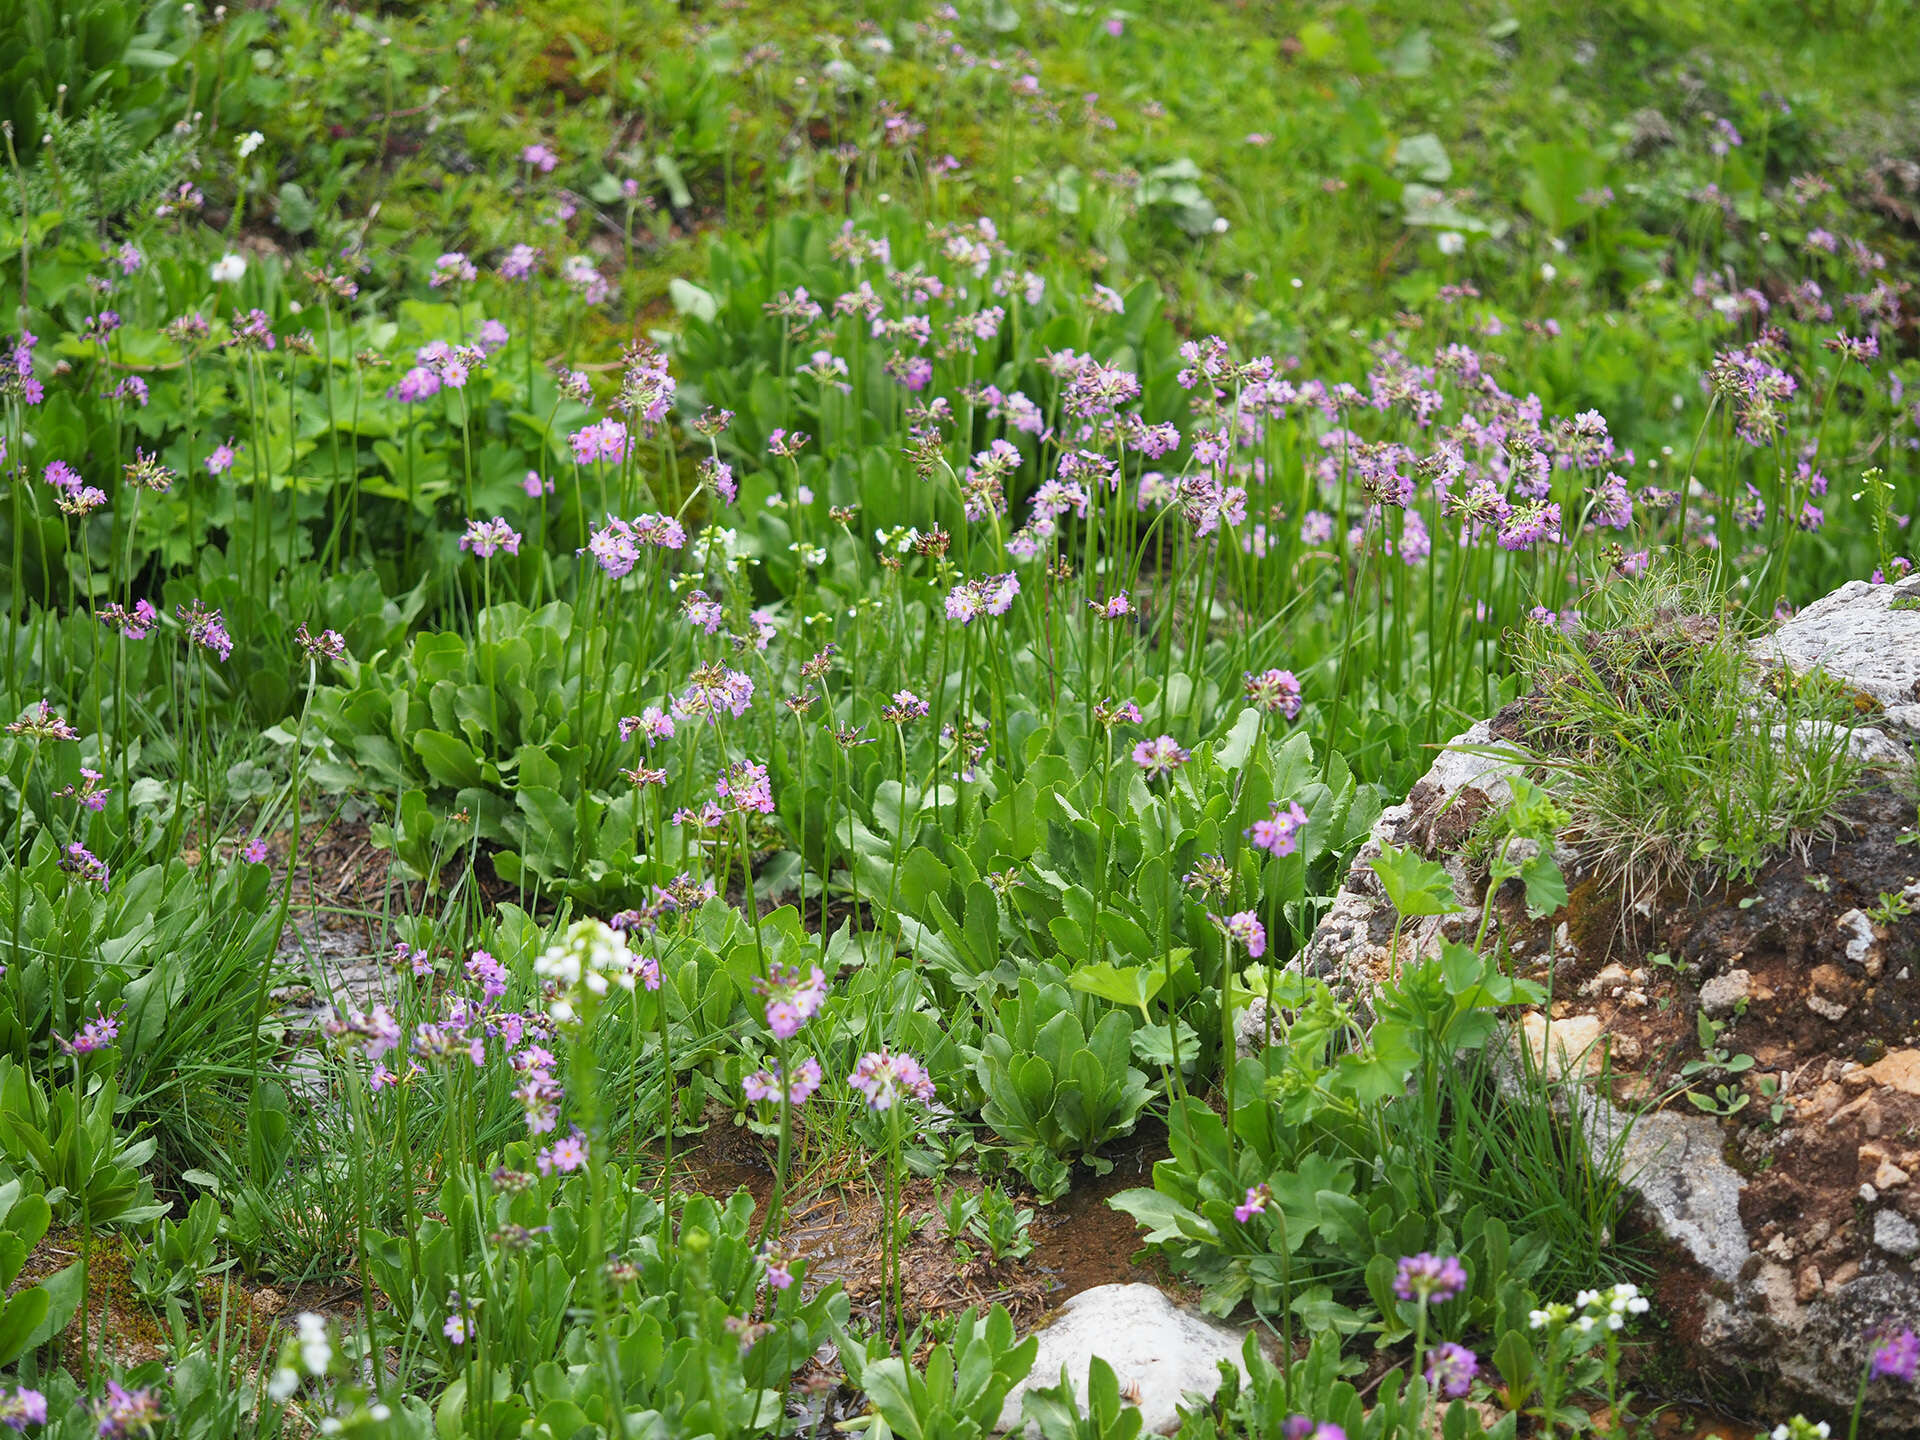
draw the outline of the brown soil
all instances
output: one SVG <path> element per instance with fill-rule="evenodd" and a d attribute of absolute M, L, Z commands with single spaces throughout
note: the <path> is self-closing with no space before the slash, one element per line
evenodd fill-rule
<path fill-rule="evenodd" d="M 1079 1292 L 1103 1284 L 1145 1282 L 1177 1289 L 1155 1265 L 1145 1264 L 1135 1221 L 1106 1202 L 1121 1190 L 1151 1184 L 1151 1165 L 1169 1153 L 1161 1129 L 1144 1122 L 1136 1134 L 1107 1148 L 1113 1168 L 1104 1177 L 1077 1166 L 1072 1190 L 1047 1207 L 1016 1193 L 1018 1204 L 1034 1211 L 1030 1234 L 1035 1248 L 1025 1259 L 990 1263 L 977 1240 L 968 1242 L 976 1257 L 966 1260 L 945 1236 L 938 1204 L 950 1186 L 915 1179 L 905 1187 L 902 1208 L 918 1225 L 901 1263 L 907 1323 L 972 1307 L 1003 1304 L 1024 1327 Z M 807 1284 L 841 1283 L 855 1308 L 877 1316 L 882 1296 L 881 1235 L 882 1198 L 873 1185 L 851 1177 L 833 1179 L 791 1204 L 781 1238 L 791 1252 L 807 1261 Z M 772 1191 L 772 1147 L 718 1117 L 691 1151 L 675 1159 L 691 1188 L 721 1198 L 744 1187 L 763 1208 Z M 955 1174 L 952 1184 L 978 1193 L 979 1180 Z"/>

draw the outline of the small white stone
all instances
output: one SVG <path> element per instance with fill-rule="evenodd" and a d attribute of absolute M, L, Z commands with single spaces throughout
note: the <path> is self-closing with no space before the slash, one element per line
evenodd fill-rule
<path fill-rule="evenodd" d="M 995 1429 L 1011 1432 L 1021 1425 L 1021 1400 L 1028 1388 L 1058 1386 L 1063 1365 L 1076 1392 L 1084 1401 L 1090 1358 L 1097 1355 L 1111 1364 L 1123 1393 L 1135 1395 L 1146 1434 L 1169 1433 L 1178 1425 L 1178 1407 L 1189 1392 L 1210 1398 L 1219 1385 L 1219 1362 L 1229 1361 L 1246 1374 L 1242 1353 L 1245 1334 L 1177 1306 L 1154 1285 L 1109 1283 L 1072 1296 L 1038 1334 L 1038 1351 L 1028 1377 L 1007 1396 Z"/>

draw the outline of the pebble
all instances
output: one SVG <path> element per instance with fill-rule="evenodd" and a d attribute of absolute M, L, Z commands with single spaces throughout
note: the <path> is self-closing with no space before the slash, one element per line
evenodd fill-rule
<path fill-rule="evenodd" d="M 1801 1268 L 1796 1278 L 1796 1299 L 1803 1304 L 1808 1303 L 1822 1292 L 1823 1287 L 1821 1274 L 1817 1266 L 1810 1264 Z"/>
<path fill-rule="evenodd" d="M 1749 997 L 1751 989 L 1751 973 L 1744 969 L 1734 969 L 1706 981 L 1699 990 L 1699 1006 L 1709 1017 L 1719 1019 L 1733 1014 Z"/>
<path fill-rule="evenodd" d="M 1899 1258 L 1910 1258 L 1920 1253 L 1920 1231 L 1905 1217 L 1890 1209 L 1882 1209 L 1874 1214 L 1873 1239 L 1876 1246 Z"/>

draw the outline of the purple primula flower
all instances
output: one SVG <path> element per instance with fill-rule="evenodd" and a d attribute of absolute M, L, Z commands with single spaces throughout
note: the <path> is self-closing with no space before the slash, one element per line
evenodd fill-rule
<path fill-rule="evenodd" d="M 907 1054 L 896 1054 L 884 1049 L 862 1055 L 848 1081 L 866 1097 L 870 1108 L 877 1113 L 887 1111 L 904 1099 L 915 1099 L 929 1104 L 935 1096 L 935 1087 L 929 1074 L 917 1059 Z"/>

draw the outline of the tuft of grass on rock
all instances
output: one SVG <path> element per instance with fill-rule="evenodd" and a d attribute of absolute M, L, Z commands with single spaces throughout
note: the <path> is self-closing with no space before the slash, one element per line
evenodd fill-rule
<path fill-rule="evenodd" d="M 1691 898 L 1703 883 L 1743 883 L 1780 853 L 1807 854 L 1811 846 L 1840 832 L 1847 801 L 1870 782 L 1873 771 L 1853 748 L 1853 731 L 1864 719 L 1846 688 L 1821 675 L 1787 676 L 1754 655 L 1736 615 L 1704 572 L 1623 581 L 1596 591 L 1577 631 L 1534 625 L 1521 640 L 1519 662 L 1531 690 L 1518 709 L 1519 737 L 1546 771 L 1556 798 L 1574 815 L 1570 836 L 1605 884 L 1618 887 L 1625 913 L 1678 891 Z"/>

